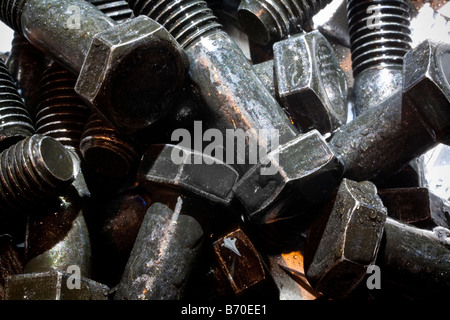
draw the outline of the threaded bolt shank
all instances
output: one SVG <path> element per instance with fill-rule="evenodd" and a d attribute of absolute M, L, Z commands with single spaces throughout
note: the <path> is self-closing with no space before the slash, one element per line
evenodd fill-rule
<path fill-rule="evenodd" d="M 79 148 L 80 139 L 85 125 L 90 114 L 91 110 L 81 99 L 74 90 L 76 79 L 74 75 L 59 65 L 55 63 L 45 71 L 41 83 L 39 103 L 36 115 L 36 132 L 40 134 L 53 137 L 62 144 L 71 149 L 80 155 Z"/>
<path fill-rule="evenodd" d="M 302 26 L 329 3 L 332 0 L 243 0 L 238 9 L 238 17 L 240 25 L 251 39 L 258 44 L 265 45 L 278 41 L 287 37 L 288 35 L 298 33 L 302 31 Z"/>
<path fill-rule="evenodd" d="M 350 34 L 353 69 L 353 73 L 355 77 L 364 70 L 374 66 L 377 67 L 382 66 L 385 68 L 401 68 L 403 63 L 403 57 L 411 47 L 411 41 L 409 25 L 409 6 L 406 0 L 382 0 L 364 1 L 348 0 L 347 8 Z"/>
<path fill-rule="evenodd" d="M 38 204 L 60 193 L 70 185 L 74 180 L 77 173 L 74 169 L 73 161 L 67 149 L 53 138 L 36 134 L 17 143 L 4 151 L 0 155 L 0 208 L 9 211 L 23 211 L 34 207 Z"/>
<path fill-rule="evenodd" d="M 34 127 L 32 121 L 14 82 L 9 72 L 4 63 L 0 59 L 0 151 L 3 150 L 24 138 L 30 136 L 34 133 Z"/>

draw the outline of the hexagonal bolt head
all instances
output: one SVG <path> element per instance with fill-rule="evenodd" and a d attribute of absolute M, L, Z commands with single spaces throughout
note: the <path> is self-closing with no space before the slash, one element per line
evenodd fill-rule
<path fill-rule="evenodd" d="M 145 16 L 139 16 L 95 35 L 76 84 L 75 91 L 93 107 L 100 116 L 124 133 L 132 133 L 147 127 L 170 114 L 170 102 L 181 88 L 184 82 L 188 67 L 188 59 L 181 47 L 164 27 Z"/>
<path fill-rule="evenodd" d="M 324 222 L 328 218 L 325 227 L 311 229 L 308 239 L 308 245 L 316 249 L 306 273 L 308 280 L 315 289 L 330 297 L 337 298 L 345 298 L 363 279 L 369 266 L 374 264 L 380 246 L 387 214 L 387 210 L 378 196 L 375 185 L 367 181 L 358 183 L 344 178 L 332 203 L 330 216 L 324 214 Z M 319 229 L 323 230 L 322 235 L 313 234 Z"/>
<path fill-rule="evenodd" d="M 333 49 L 330 44 L 320 32 L 314 31 L 306 34 L 297 35 L 285 40 L 275 43 L 273 47 L 274 53 L 275 86 L 281 101 L 293 117 L 297 120 L 304 131 L 316 129 L 323 134 L 334 130 L 347 122 L 347 79 L 336 58 Z"/>
<path fill-rule="evenodd" d="M 413 106 L 426 124 L 436 137 L 436 140 L 449 144 L 450 134 L 450 44 L 437 42 L 426 40 L 405 55 L 404 60 L 403 91 L 404 103 L 408 103 Z"/>
<path fill-rule="evenodd" d="M 220 203 L 224 205 L 230 204 L 233 198 L 233 188 L 239 176 L 236 170 L 232 167 L 216 159 L 196 151 L 176 145 L 155 145 L 148 148 L 142 159 L 138 172 L 138 181 L 145 187 L 146 183 L 156 184 L 174 187 L 184 190 L 213 202 Z M 195 162 L 195 157 L 202 159 L 202 164 L 196 164 Z"/>
<path fill-rule="evenodd" d="M 317 130 L 313 130 L 305 134 L 300 135 L 288 143 L 281 146 L 268 154 L 269 165 L 258 164 L 253 167 L 239 180 L 234 189 L 236 197 L 243 203 L 250 218 L 258 223 L 265 223 L 282 213 L 281 206 L 272 212 L 270 212 L 272 208 L 277 207 L 280 202 L 284 202 L 283 206 L 296 201 L 300 199 L 313 202 L 322 200 L 328 197 L 332 190 L 339 184 L 343 171 L 343 166 L 340 161 Z M 260 170 L 265 167 L 275 168 L 275 173 L 271 175 L 263 175 Z"/>

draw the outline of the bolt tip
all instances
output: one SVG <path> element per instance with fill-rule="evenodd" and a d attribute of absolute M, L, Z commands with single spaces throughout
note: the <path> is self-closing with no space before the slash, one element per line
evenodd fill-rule
<path fill-rule="evenodd" d="M 72 182 L 76 175 L 75 168 L 72 157 L 70 155 L 68 150 L 59 142 L 53 138 L 44 136 L 45 137 L 41 137 L 38 150 L 43 167 L 51 177 L 59 182 L 64 183 Z"/>

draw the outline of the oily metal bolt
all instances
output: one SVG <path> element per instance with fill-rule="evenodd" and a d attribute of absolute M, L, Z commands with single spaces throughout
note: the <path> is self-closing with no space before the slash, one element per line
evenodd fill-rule
<path fill-rule="evenodd" d="M 251 65 L 239 47 L 223 30 L 217 19 L 204 1 L 190 0 L 167 0 L 163 1 L 149 0 L 130 0 L 128 1 L 136 16 L 143 14 L 147 15 L 163 25 L 181 45 L 188 56 L 190 63 L 189 75 L 193 86 L 203 99 L 207 107 L 202 112 L 203 118 L 208 127 L 221 130 L 224 136 L 227 129 L 241 129 L 251 135 L 250 139 L 246 139 L 246 150 L 248 141 L 260 141 L 260 129 L 264 129 L 268 132 L 278 132 L 280 146 L 294 138 L 298 132 L 275 99 L 264 86 L 253 70 Z M 251 166 L 247 153 L 245 164 L 235 164 L 235 168 L 241 174 L 245 173 Z M 274 147 L 270 145 L 264 146 L 262 141 L 261 146 L 269 151 Z M 234 156 L 239 151 L 234 150 Z"/>
<path fill-rule="evenodd" d="M 346 78 L 335 57 L 333 49 L 330 44 L 320 32 L 315 31 L 304 34 L 292 36 L 288 39 L 280 41 L 274 44 L 274 60 L 275 85 L 279 97 L 283 105 L 291 116 L 299 123 L 304 132 L 316 129 L 323 134 L 333 131 L 347 122 L 347 83 Z"/>
<path fill-rule="evenodd" d="M 158 202 L 153 203 L 148 210 L 144 218 L 114 298 L 116 300 L 171 300 L 183 298 L 185 287 L 191 273 L 197 262 L 205 235 L 205 231 L 200 223 L 190 215 L 193 208 L 179 195 L 176 202 L 168 205 Z M 197 206 L 196 210 L 201 209 Z"/>
<path fill-rule="evenodd" d="M 145 17 L 140 17 L 118 24 L 86 1 L 76 0 L 65 1 L 59 0 L 25 0 L 17 1 L 3 0 L 0 5 L 0 17 L 8 25 L 26 38 L 34 45 L 47 53 L 49 57 L 79 76 L 74 90 L 85 100 L 107 121 L 129 134 L 148 126 L 167 113 L 168 98 L 175 94 L 184 81 L 184 77 L 187 69 L 187 60 L 181 49 L 166 30 L 157 23 Z M 79 9 L 80 26 L 74 26 L 70 23 L 72 16 L 68 9 L 74 7 Z"/>
<path fill-rule="evenodd" d="M 393 281 L 397 284 L 419 291 L 425 296 L 430 294 L 441 296 L 447 291 L 450 284 L 450 271 L 448 265 L 450 257 L 448 234 L 440 235 L 438 231 L 425 230 L 404 224 L 386 216 L 387 210 L 378 196 L 375 185 L 367 181 L 359 183 L 344 179 L 330 205 L 330 211 L 324 214 L 321 220 L 311 227 L 308 237 L 307 244 L 313 252 L 306 274 L 311 284 L 325 295 L 334 298 L 343 298 L 353 291 L 363 279 L 368 269 L 374 264 L 381 269 L 381 281 Z"/>
<path fill-rule="evenodd" d="M 110 288 L 90 279 L 91 271 L 91 250 L 89 232 L 83 214 L 82 203 L 75 188 L 71 188 L 67 193 L 59 197 L 59 203 L 52 209 L 48 207 L 42 216 L 30 217 L 28 224 L 25 247 L 25 255 L 26 263 L 22 274 L 8 277 L 5 290 L 5 299 L 10 300 L 106 300 Z M 53 214 L 47 214 L 54 210 Z"/>
<path fill-rule="evenodd" d="M 450 204 L 445 200 L 431 192 L 428 188 L 394 188 L 390 189 L 379 189 L 378 194 L 381 199 L 388 210 L 389 216 L 396 220 L 422 228 L 431 229 L 439 226 L 449 228 L 450 224 L 448 214 L 450 211 Z"/>
<path fill-rule="evenodd" d="M 353 76 L 355 81 L 353 87 L 355 116 L 358 116 L 366 110 L 376 105 L 400 88 L 402 84 L 402 73 L 403 57 L 411 47 L 409 6 L 408 1 L 404 0 L 389 1 L 383 0 L 367 1 L 347 0 L 347 8 L 351 47 Z"/>
<path fill-rule="evenodd" d="M 148 193 L 152 204 L 146 213 L 120 282 L 114 299 L 140 299 L 144 300 L 153 299 L 163 300 L 168 299 L 178 299 L 183 298 L 187 282 L 202 250 L 205 235 L 209 233 L 210 220 L 213 215 L 211 203 L 228 204 L 232 198 L 232 188 L 238 178 L 238 174 L 231 166 L 221 163 L 199 165 L 192 162 L 194 156 L 203 156 L 201 153 L 177 146 L 171 145 L 156 145 L 150 147 L 143 156 L 138 172 L 138 180 L 140 184 Z M 183 162 L 176 164 L 172 159 L 172 152 L 183 153 Z"/>
<path fill-rule="evenodd" d="M 368 180 L 378 183 L 399 170 L 406 164 L 435 146 L 438 142 L 445 142 L 448 138 L 448 116 L 444 111 L 449 109 L 448 91 L 450 85 L 444 80 L 447 70 L 443 68 L 435 68 L 435 72 L 427 73 L 428 65 L 445 66 L 450 59 L 447 54 L 450 50 L 449 44 L 441 44 L 427 40 L 405 55 L 403 87 L 403 92 L 399 90 L 394 94 L 375 107 L 371 108 L 348 124 L 341 127 L 334 133 L 330 140 L 330 144 L 346 168 L 345 177 L 358 181 Z M 414 84 L 422 83 L 413 80 L 429 78 L 424 82 L 430 84 L 426 90 Z M 428 105 L 427 99 L 419 98 L 420 94 L 428 98 L 433 103 Z M 417 100 L 411 99 L 412 95 L 417 95 Z M 432 114 L 439 111 L 439 118 Z M 421 55 L 424 59 L 413 59 Z M 415 74 L 416 78 L 410 76 Z"/>
<path fill-rule="evenodd" d="M 329 194 L 340 181 L 344 168 L 339 160 L 330 148 L 323 137 L 316 129 L 304 134 L 302 134 L 292 141 L 268 154 L 270 165 L 276 167 L 276 173 L 272 175 L 261 175 L 261 169 L 264 165 L 256 166 L 238 181 L 234 189 L 235 195 L 244 205 L 252 222 L 266 223 L 283 214 L 283 203 L 287 202 L 292 203 L 299 199 L 306 199 L 311 202 L 320 201 L 327 198 Z"/>
<path fill-rule="evenodd" d="M 311 248 L 316 248 L 306 273 L 308 280 L 316 290 L 328 296 L 342 298 L 347 296 L 365 277 L 367 268 L 374 263 L 378 253 L 384 228 L 384 224 L 387 214 L 387 210 L 377 195 L 377 188 L 371 183 L 366 181 L 358 183 L 344 178 L 337 191 L 336 196 L 332 200 L 331 212 L 322 233 L 315 229 L 321 229 L 314 225 L 310 231 L 307 244 Z M 320 235 L 313 233 L 317 231 Z"/>
<path fill-rule="evenodd" d="M 259 44 L 264 45 L 278 41 L 285 38 L 289 35 L 301 32 L 305 23 L 309 21 L 313 16 L 331 2 L 331 0 L 295 0 L 291 1 L 277 0 L 243 0 L 238 9 L 238 18 L 241 26 L 250 39 Z"/>

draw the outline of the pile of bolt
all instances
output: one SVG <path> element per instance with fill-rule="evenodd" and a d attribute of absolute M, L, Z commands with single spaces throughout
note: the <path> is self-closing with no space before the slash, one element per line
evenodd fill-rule
<path fill-rule="evenodd" d="M 0 0 L 0 19 L 16 32 L 6 63 L 0 63 L 0 298 L 5 300 L 74 299 L 108 300 L 249 299 L 275 300 L 348 299 L 372 300 L 441 298 L 450 296 L 450 205 L 427 188 L 422 155 L 439 144 L 450 142 L 450 44 L 428 40 L 411 47 L 410 10 L 418 2 L 405 0 L 343 1 L 329 21 L 315 30 L 311 20 L 330 0 L 219 0 L 207 2 L 198 0 Z M 223 143 L 233 131 L 236 143 Z M 245 56 L 242 41 L 247 45 L 250 57 Z M 251 162 L 256 151 L 262 158 Z M 241 37 L 231 35 L 236 29 Z"/>

